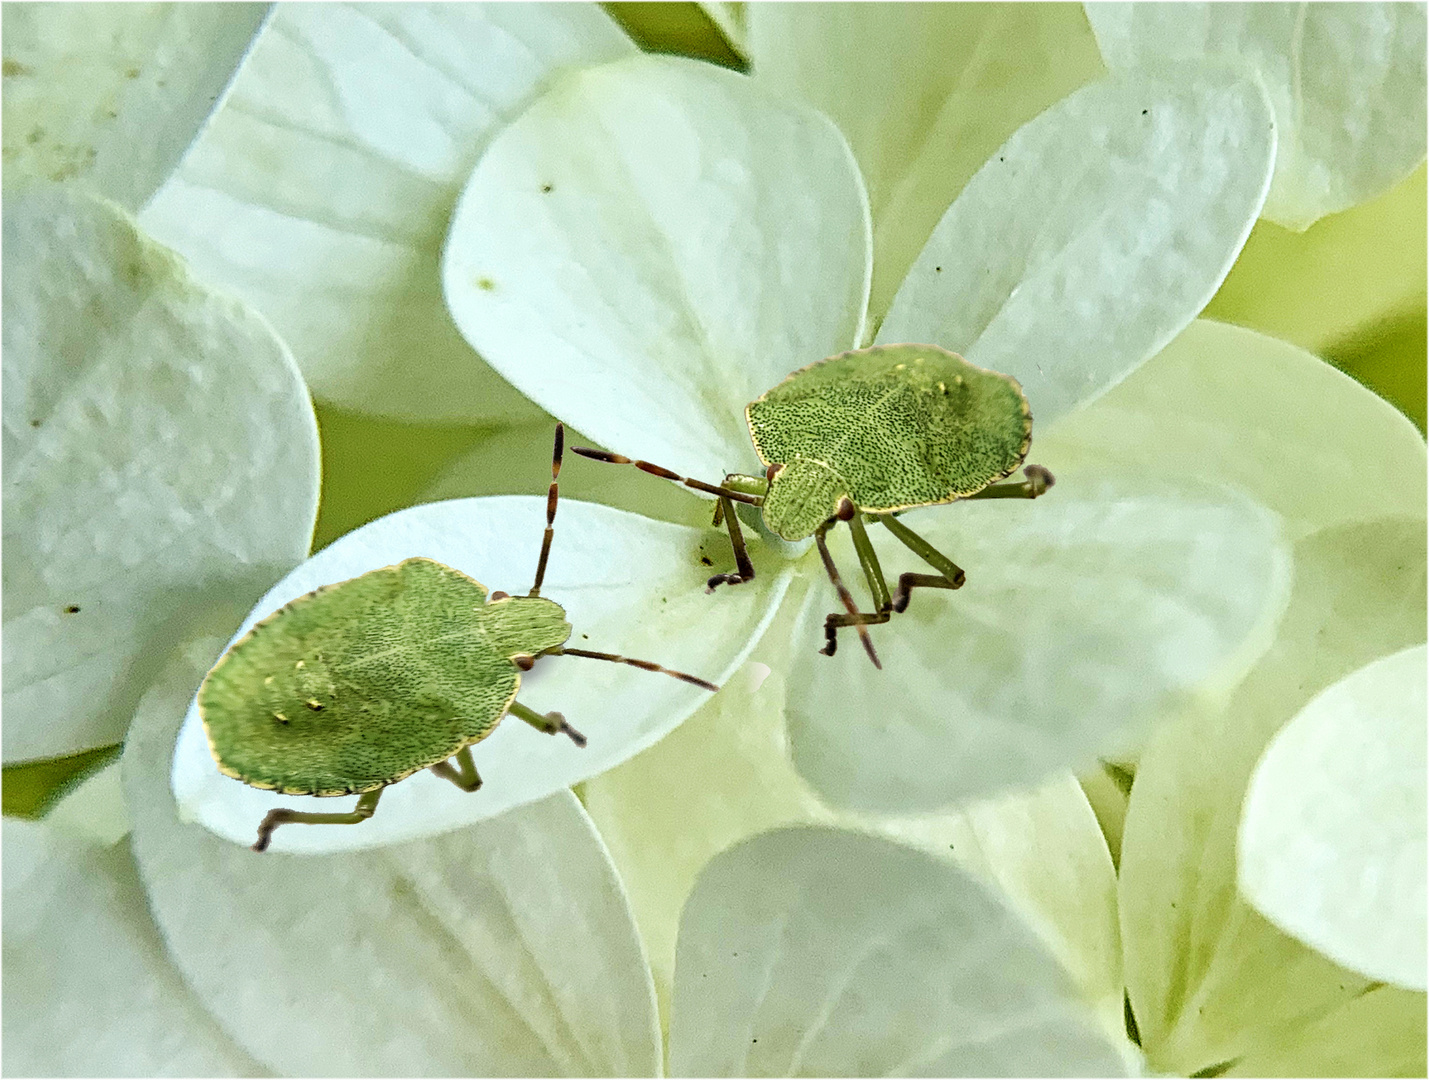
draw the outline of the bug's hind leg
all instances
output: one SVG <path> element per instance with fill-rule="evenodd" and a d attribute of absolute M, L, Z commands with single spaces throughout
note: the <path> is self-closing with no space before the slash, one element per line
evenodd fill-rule
<path fill-rule="evenodd" d="M 907 610 L 913 587 L 933 587 L 947 589 L 959 589 L 966 581 L 964 571 L 925 540 L 891 515 L 881 515 L 877 519 L 883 524 L 906 546 L 940 573 L 936 575 L 905 573 L 900 576 L 898 591 L 893 601 L 892 611 L 901 613 Z"/>
<path fill-rule="evenodd" d="M 584 747 L 587 742 L 586 737 L 568 724 L 561 713 L 553 712 L 542 715 L 514 700 L 507 710 L 510 714 L 516 716 L 542 732 L 553 735 L 564 733 L 579 747 Z"/>
<path fill-rule="evenodd" d="M 319 813 L 298 811 L 282 808 L 270 810 L 259 825 L 257 841 L 251 846 L 254 852 L 264 852 L 268 847 L 274 830 L 280 825 L 295 823 L 320 824 L 358 824 L 372 817 L 384 788 L 379 788 L 361 795 L 354 810 L 349 813 Z"/>
<path fill-rule="evenodd" d="M 472 760 L 470 745 L 461 749 L 452 759 L 438 763 L 429 767 L 430 771 L 436 775 L 449 781 L 466 792 L 476 792 L 481 786 L 482 782 Z"/>

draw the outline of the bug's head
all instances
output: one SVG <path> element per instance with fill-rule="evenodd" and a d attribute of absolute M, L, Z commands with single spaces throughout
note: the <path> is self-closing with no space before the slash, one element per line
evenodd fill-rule
<path fill-rule="evenodd" d="M 824 463 L 808 459 L 797 459 L 786 464 L 771 466 L 768 473 L 769 487 L 762 509 L 765 522 L 774 533 L 786 541 L 798 541 L 813 535 L 817 528 L 837 512 L 841 501 L 848 492 L 848 484 Z"/>
<path fill-rule="evenodd" d="M 560 647 L 570 636 L 572 629 L 565 617 L 564 609 L 554 601 L 540 597 L 492 594 L 492 601 L 484 608 L 483 618 L 488 635 L 499 650 L 510 657 L 521 655 L 539 656 L 543 652 Z"/>

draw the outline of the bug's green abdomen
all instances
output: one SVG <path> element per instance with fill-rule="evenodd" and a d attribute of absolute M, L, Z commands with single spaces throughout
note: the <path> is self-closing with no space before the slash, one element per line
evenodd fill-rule
<path fill-rule="evenodd" d="M 863 511 L 882 512 L 942 502 L 973 494 L 1019 468 L 1030 444 L 1031 412 L 1018 384 L 1011 377 L 984 370 L 939 347 L 926 345 L 887 345 L 836 355 L 795 373 L 746 408 L 753 444 L 766 464 L 808 459 L 824 462 L 848 484 L 848 496 Z"/>
<path fill-rule="evenodd" d="M 486 589 L 457 571 L 427 559 L 411 559 L 305 595 L 259 624 L 229 651 L 204 681 L 197 700 L 215 757 L 223 771 L 253 785 L 298 794 L 336 795 L 376 789 L 445 759 L 491 732 L 515 696 L 520 673 L 492 643 L 484 628 Z"/>

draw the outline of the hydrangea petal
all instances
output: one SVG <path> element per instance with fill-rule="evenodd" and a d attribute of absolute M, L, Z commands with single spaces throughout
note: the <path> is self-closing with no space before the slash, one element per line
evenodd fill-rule
<path fill-rule="evenodd" d="M 225 1035 L 185 984 L 166 955 L 164 943 L 151 918 L 128 845 L 98 847 L 61 835 L 47 825 L 6 818 L 3 827 L 4 934 L 3 1027 L 5 1074 L 11 1076 L 260 1076 L 266 1073 Z"/>
<path fill-rule="evenodd" d="M 1137 73 L 1111 77 L 1071 95 L 1018 130 L 973 177 L 939 223 L 901 288 L 877 337 L 880 342 L 920 341 L 941 344 L 977 364 L 1018 378 L 1041 425 L 1105 391 L 1165 345 L 1191 321 L 1216 291 L 1249 233 L 1264 198 L 1275 155 L 1275 130 L 1263 91 L 1255 82 L 1219 69 L 1187 68 L 1165 82 Z"/>
<path fill-rule="evenodd" d="M 900 845 L 851 831 L 808 826 L 764 833 L 716 857 L 701 875 L 681 920 L 670 1036 L 670 1072 L 685 1076 L 894 1075 L 1127 1075 L 1127 1062 L 1098 1030 L 1067 976 L 1027 926 L 962 871 Z"/>
<path fill-rule="evenodd" d="M 1243 796 L 1255 762 L 1274 733 L 1322 688 L 1370 660 L 1423 640 L 1425 617 L 1425 520 L 1400 518 L 1334 526 L 1296 543 L 1294 591 L 1275 644 L 1222 708 L 1195 710 L 1165 727 L 1151 740 L 1140 760 L 1125 823 L 1120 868 L 1120 894 L 1127 986 L 1148 1059 L 1154 1070 L 1187 1075 L 1291 1042 L 1329 1010 L 1346 1005 L 1370 983 L 1277 930 L 1238 897 L 1235 882 L 1235 839 Z"/>
<path fill-rule="evenodd" d="M 1106 62 L 1115 69 L 1203 59 L 1233 63 L 1260 76 L 1270 94 L 1280 135 L 1274 181 L 1263 212 L 1266 217 L 1290 228 L 1303 229 L 1322 216 L 1373 198 L 1407 175 L 1426 155 L 1426 23 L 1423 5 L 1392 3 L 1350 4 L 1146 4 L 1096 3 L 1085 7 Z"/>
<path fill-rule="evenodd" d="M 573 628 L 571 646 L 632 656 L 720 682 L 743 661 L 777 608 L 791 576 L 753 544 L 751 554 L 760 572 L 755 581 L 716 601 L 703 591 L 710 570 L 700 557 L 719 557 L 720 533 L 655 521 L 595 504 L 562 500 L 542 595 L 562 605 Z M 548 658 L 523 677 L 518 700 L 539 712 L 558 709 L 590 740 L 585 748 L 544 735 L 510 717 L 474 749 L 474 761 L 485 783 L 472 795 L 424 770 L 385 792 L 379 813 L 359 828 L 289 827 L 275 832 L 272 850 L 326 852 L 366 848 L 445 832 L 557 792 L 625 760 L 671 731 L 710 696 L 707 691 L 675 679 L 623 665 L 578 658 Z M 530 587 L 545 521 L 545 499 L 511 496 L 428 504 L 390 515 L 342 537 L 290 573 L 260 601 L 233 639 L 280 606 L 316 588 L 415 556 L 426 556 L 465 572 L 490 588 L 519 593 Z M 238 843 L 251 844 L 261 816 L 276 805 L 330 812 L 348 808 L 329 798 L 276 795 L 220 775 L 209 751 L 196 704 L 187 703 L 188 715 L 173 758 L 173 787 L 185 816 Z"/>
<path fill-rule="evenodd" d="M 173 254 L 151 242 L 114 206 L 54 185 L 7 199 L 4 217 L 4 700 L 4 759 L 55 756 L 119 741 L 160 656 L 185 636 L 185 626 L 215 606 L 246 606 L 306 553 L 316 511 L 319 467 L 316 426 L 305 388 L 286 346 L 250 307 L 198 284 Z"/>
<path fill-rule="evenodd" d="M 133 212 L 142 206 L 173 170 L 221 96 L 268 11 L 268 4 L 237 3 L 190 5 L 156 3 L 58 4 L 10 4 L 3 7 L 4 71 L 3 119 L 6 183 L 12 185 L 16 175 L 56 181 L 78 180 Z"/>
<path fill-rule="evenodd" d="M 573 74 L 502 132 L 480 161 L 458 204 L 445 257 L 443 287 L 460 330 L 492 365 L 533 400 L 612 449 L 702 479 L 759 467 L 744 421 L 744 406 L 795 369 L 853 346 L 859 336 L 868 289 L 871 239 L 866 198 L 853 156 L 835 127 L 814 111 L 774 99 L 736 73 L 683 59 L 644 57 Z"/>
<path fill-rule="evenodd" d="M 936 809 L 958 800 L 1036 781 L 1057 769 L 1091 764 L 1097 754 L 1124 747 L 1166 710 L 1210 681 L 1222 682 L 1244 671 L 1268 644 L 1288 590 L 1289 559 L 1275 515 L 1227 489 L 1101 473 L 1058 473 L 1058 487 L 1039 501 L 973 501 L 909 512 L 901 520 L 966 571 L 967 583 L 959 592 L 917 592 L 907 612 L 871 632 L 884 666 L 877 671 L 847 630 L 834 658 L 819 655 L 825 615 L 839 607 L 831 586 L 814 590 L 799 626 L 789 676 L 788 728 L 796 766 L 828 802 L 848 808 L 904 812 Z M 882 528 L 869 530 L 887 578 L 920 563 Z M 853 550 L 840 529 L 831 550 L 852 587 L 862 592 Z"/>
<path fill-rule="evenodd" d="M 134 817 L 134 848 L 152 909 L 178 968 L 213 1015 L 251 1055 L 282 1075 L 653 1075 L 659 1068 L 660 1050 L 649 974 L 618 878 L 589 820 L 567 790 L 453 835 L 366 852 L 305 859 L 253 853 L 178 820 L 166 780 L 177 722 L 215 642 L 200 642 L 175 661 L 140 706 L 124 757 L 126 789 Z"/>
<path fill-rule="evenodd" d="M 1301 1029 L 1293 1038 L 1282 1039 L 1243 1058 L 1224 1075 L 1251 1077 L 1300 1077 L 1319 1076 L 1414 1077 L 1426 1075 L 1426 994 L 1383 985 L 1368 990 Z"/>
<path fill-rule="evenodd" d="M 1426 809 L 1425 782 L 1426 648 L 1418 645 L 1364 667 L 1319 694 L 1271 741 L 1250 779 L 1240 827 L 1238 881 L 1244 897 L 1279 927 L 1355 971 L 1409 989 L 1426 990 Z"/>
<path fill-rule="evenodd" d="M 281 4 L 235 81 L 229 101 L 140 219 L 148 230 L 183 253 L 207 277 L 241 294 L 267 315 L 288 340 L 316 396 L 348 409 L 423 420 L 474 420 L 534 411 L 480 360 L 451 326 L 440 296 L 439 252 L 459 189 L 492 134 L 566 70 L 631 54 L 635 47 L 594 4 L 393 4 Z"/>
<path fill-rule="evenodd" d="M 1324 527 L 1386 515 L 1424 515 L 1427 460 L 1424 440 L 1403 414 L 1355 381 L 1297 347 L 1253 331 L 1198 319 L 1156 356 L 1089 409 L 1068 416 L 1036 444 L 1036 456 L 1054 466 L 1132 461 L 1150 473 L 1194 475 L 1239 487 L 1284 517 L 1292 538 Z"/>
<path fill-rule="evenodd" d="M 754 653 L 764 664 L 749 663 L 713 700 L 663 740 L 631 760 L 585 783 L 583 797 L 629 890 L 666 1016 L 679 915 L 703 866 L 720 851 L 759 832 L 785 824 L 833 824 L 878 833 L 964 867 L 995 888 L 1032 923 L 1097 1008 L 1106 1029 L 1121 1033 L 1122 995 L 1115 878 L 1105 843 L 1085 798 L 1069 775 L 1034 792 L 966 805 L 954 813 L 898 817 L 841 813 L 824 805 L 793 768 L 783 725 L 784 678 L 791 646 L 789 631 L 801 605 L 788 601 Z"/>
<path fill-rule="evenodd" d="M 875 249 L 870 318 L 876 323 L 887 312 L 899 285 L 954 196 L 1016 128 L 1105 70 L 1080 6 L 1066 4 L 852 4 L 755 3 L 747 8 L 753 77 L 781 93 L 802 100 L 829 115 L 848 138 L 869 189 Z"/>

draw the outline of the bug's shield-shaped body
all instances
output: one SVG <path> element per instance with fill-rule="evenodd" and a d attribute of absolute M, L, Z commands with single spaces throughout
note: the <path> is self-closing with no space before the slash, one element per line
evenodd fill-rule
<path fill-rule="evenodd" d="M 755 447 L 765 465 L 782 465 L 773 475 L 762 511 L 769 528 L 788 541 L 807 537 L 832 516 L 845 496 L 862 512 L 881 513 L 946 502 L 971 495 L 1012 474 L 1022 464 L 1030 444 L 1032 417 L 1018 382 L 1010 377 L 974 366 L 957 355 L 932 345 L 887 345 L 835 355 L 800 370 L 747 406 L 746 416 Z"/>
<path fill-rule="evenodd" d="M 514 700 L 521 677 L 511 658 L 561 646 L 572 632 L 559 605 L 537 597 L 510 597 L 487 604 L 487 590 L 477 581 L 432 559 L 414 558 L 304 595 L 258 624 L 223 657 L 201 686 L 198 702 L 213 754 L 223 772 L 251 785 L 290 794 L 342 795 L 375 790 L 437 763 L 489 735 Z"/>

